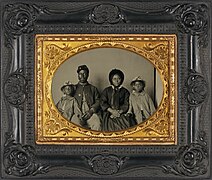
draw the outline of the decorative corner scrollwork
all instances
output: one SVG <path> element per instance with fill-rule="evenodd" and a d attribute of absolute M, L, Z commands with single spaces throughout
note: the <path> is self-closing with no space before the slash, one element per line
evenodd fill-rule
<path fill-rule="evenodd" d="M 183 176 L 193 177 L 205 174 L 207 172 L 208 164 L 208 153 L 207 144 L 204 139 L 205 135 L 205 132 L 200 132 L 199 136 L 196 142 L 189 145 L 187 145 L 180 147 L 175 158 L 175 164 L 171 165 L 166 165 L 162 166 L 164 173 L 171 173 L 176 175 Z"/>
<path fill-rule="evenodd" d="M 41 164 L 36 163 L 35 150 L 32 146 L 28 145 L 21 145 L 20 143 L 16 143 L 13 137 L 13 133 L 6 133 L 6 141 L 4 145 L 4 163 L 5 171 L 7 174 L 21 177 L 26 176 L 34 176 L 38 174 L 48 173 L 49 166 L 45 166 Z"/>
<path fill-rule="evenodd" d="M 204 77 L 199 73 L 194 70 L 189 70 L 189 75 L 186 82 L 186 96 L 188 104 L 188 109 L 192 109 L 202 104 L 205 100 L 208 94 L 208 85 Z"/>
<path fill-rule="evenodd" d="M 50 44 L 46 46 L 45 54 L 46 56 L 47 62 L 44 63 L 45 67 L 50 68 L 50 63 L 51 65 L 53 60 L 54 61 L 60 57 L 62 53 L 63 56 L 65 54 L 73 48 L 67 44 L 63 43 L 63 46 L 61 47 L 54 44 Z"/>
<path fill-rule="evenodd" d="M 169 49 L 168 48 L 168 44 L 164 44 L 160 43 L 160 44 L 153 45 L 150 43 L 146 43 L 148 44 L 145 44 L 143 48 L 147 51 L 148 51 L 152 52 L 155 56 L 162 60 L 166 59 L 168 57 L 168 53 Z"/>
<path fill-rule="evenodd" d="M 93 172 L 94 172 L 101 175 L 110 175 L 118 173 L 118 172 L 127 159 L 130 159 L 127 157 L 123 157 L 121 158 L 115 155 L 110 154 L 106 152 L 101 153 L 103 154 L 98 154 L 92 157 L 84 157 L 87 161 L 88 165 L 92 168 Z"/>
<path fill-rule="evenodd" d="M 58 123 L 52 116 L 51 112 L 47 111 L 46 110 L 45 115 L 47 118 L 48 119 L 45 124 L 45 128 L 46 134 L 51 135 L 55 135 L 59 133 L 62 133 L 63 137 L 64 136 L 68 135 L 71 131 L 70 129 L 61 125 L 61 123 Z"/>
<path fill-rule="evenodd" d="M 23 110 L 23 105 L 25 101 L 27 92 L 27 82 L 25 78 L 23 69 L 21 68 L 22 69 L 17 69 L 15 72 L 11 73 L 7 79 L 6 80 L 4 84 L 4 95 L 8 103 L 13 106 L 21 110 Z"/>
<path fill-rule="evenodd" d="M 167 13 L 172 14 L 174 15 L 178 29 L 183 33 L 189 34 L 194 36 L 198 36 L 199 42 L 199 46 L 202 47 L 206 47 L 208 43 L 208 30 L 209 26 L 208 21 L 209 21 L 208 8 L 205 4 L 176 4 L 178 5 L 170 6 L 166 6 L 165 9 Z"/>
<path fill-rule="evenodd" d="M 159 135 L 168 135 L 168 131 L 169 129 L 167 120 L 162 119 L 156 123 L 153 127 L 147 127 L 149 128 L 145 129 L 144 133 L 145 131 L 146 135 L 150 135 L 154 134 Z"/>
<path fill-rule="evenodd" d="M 126 19 L 124 15 L 117 6 L 110 4 L 102 4 L 95 6 L 91 13 L 89 15 L 89 20 L 94 23 L 99 24 L 116 24 L 120 22 L 126 22 Z"/>
<path fill-rule="evenodd" d="M 23 3 L 17 3 L 13 4 L 9 4 L 5 6 L 4 13 L 5 21 L 4 19 L 5 39 L 5 43 L 6 47 L 13 47 L 13 41 L 16 37 L 26 33 L 29 33 L 33 31 L 34 29 L 34 24 L 37 18 L 38 14 L 43 13 L 48 13 L 48 10 L 44 7 L 38 7 L 37 5 L 33 4 L 32 5 Z"/>

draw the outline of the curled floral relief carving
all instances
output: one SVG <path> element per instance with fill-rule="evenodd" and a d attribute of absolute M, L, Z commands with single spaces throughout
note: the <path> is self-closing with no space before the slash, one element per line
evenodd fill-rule
<path fill-rule="evenodd" d="M 45 124 L 45 128 L 46 134 L 51 135 L 55 135 L 59 133 L 62 133 L 63 136 L 67 136 L 71 130 L 69 128 L 62 124 L 57 122 L 57 120 L 53 118 L 51 112 L 47 111 L 45 113 L 46 118 L 48 119 Z"/>
<path fill-rule="evenodd" d="M 6 45 L 12 45 L 12 39 L 15 39 L 15 36 L 18 36 L 24 33 L 29 33 L 33 31 L 34 27 L 34 23 L 36 19 L 36 15 L 37 13 L 36 9 L 28 4 L 25 4 L 19 3 L 17 4 L 10 4 L 5 6 L 5 21 L 4 21 L 6 41 Z"/>
<path fill-rule="evenodd" d="M 48 62 L 44 62 L 46 63 L 44 64 L 46 68 L 50 68 L 50 66 L 53 62 L 51 61 L 54 61 L 58 59 L 58 57 L 60 57 L 67 53 L 68 52 L 73 48 L 68 45 L 64 43 L 63 42 L 63 47 L 60 47 L 54 44 L 50 44 L 46 46 L 45 53 L 47 61 Z"/>
<path fill-rule="evenodd" d="M 189 110 L 190 109 L 194 108 L 198 106 L 205 101 L 206 98 L 208 94 L 208 85 L 206 81 L 202 75 L 198 73 L 194 70 L 190 70 L 189 73 L 190 73 L 188 79 L 187 77 L 186 88 L 186 95 L 189 106 Z"/>
<path fill-rule="evenodd" d="M 163 168 L 165 173 L 172 173 L 176 175 L 184 176 L 188 176 L 192 177 L 205 174 L 207 172 L 208 164 L 208 155 L 207 144 L 204 140 L 205 134 L 204 132 L 201 132 L 199 136 L 199 139 L 194 143 L 180 147 L 175 158 L 175 164 L 174 164 L 170 166 L 165 165 L 161 168 Z"/>
<path fill-rule="evenodd" d="M 27 82 L 23 74 L 23 69 L 17 69 L 15 72 L 11 73 L 7 79 L 6 80 L 4 84 L 4 95 L 6 99 L 9 103 L 11 105 L 19 109 L 23 110 L 23 103 L 24 103 L 26 99 L 27 89 Z"/>
<path fill-rule="evenodd" d="M 150 43 L 146 44 L 145 44 L 143 48 L 144 49 L 147 51 L 149 51 L 153 53 L 154 55 L 160 59 L 164 60 L 165 59 L 168 57 L 168 44 L 159 44 L 153 45 Z"/>
<path fill-rule="evenodd" d="M 33 176 L 37 174 L 42 174 L 48 172 L 49 166 L 44 166 L 40 164 L 36 163 L 35 151 L 33 147 L 29 145 L 21 145 L 20 143 L 16 143 L 13 137 L 12 133 L 6 133 L 6 141 L 4 147 L 4 163 L 5 171 L 7 174 L 21 177 L 26 176 L 32 175 Z"/>
<path fill-rule="evenodd" d="M 157 135 L 168 135 L 169 128 L 167 120 L 162 119 L 160 120 L 156 123 L 153 125 L 155 126 L 149 127 L 144 130 L 146 134 L 151 136 L 152 135 L 156 134 Z"/>
<path fill-rule="evenodd" d="M 115 24 L 121 22 L 119 21 L 124 21 L 125 23 L 125 18 L 123 14 L 122 14 L 120 10 L 117 6 L 110 4 L 100 4 L 102 5 L 95 6 L 93 10 L 89 16 L 89 19 L 93 22 L 99 24 Z"/>
<path fill-rule="evenodd" d="M 34 32 L 34 25 L 39 14 L 45 13 L 46 14 L 52 14 L 52 12 L 47 8 L 43 6 L 38 6 L 35 4 L 15 3 L 13 4 L 9 4 L 5 6 L 4 11 L 4 15 L 5 19 L 3 23 L 4 23 L 5 35 L 5 45 L 8 47 L 13 47 L 13 42 L 12 42 L 16 37 L 22 35 L 22 34 L 31 33 L 33 30 Z"/>
<path fill-rule="evenodd" d="M 103 154 L 99 154 L 92 157 L 85 157 L 85 158 L 87 161 L 89 166 L 92 168 L 93 172 L 94 172 L 101 175 L 111 175 L 117 173 L 120 169 L 121 167 L 128 158 L 126 157 L 121 158 L 115 155 L 113 155 L 106 153 L 101 153 Z"/>
<path fill-rule="evenodd" d="M 176 4 L 178 5 L 170 6 L 166 6 L 165 8 L 167 13 L 173 14 L 176 20 L 177 26 L 182 33 L 184 33 L 192 35 L 197 35 L 199 38 L 199 45 L 203 47 L 205 47 L 207 46 L 208 38 L 207 39 L 208 35 L 208 7 L 204 4 Z"/>
<path fill-rule="evenodd" d="M 6 12 L 10 12 L 6 18 L 5 22 L 5 26 L 12 34 L 13 35 L 19 35 L 23 33 L 31 32 L 33 29 L 33 24 L 36 18 L 35 13 L 35 9 L 32 7 L 26 4 L 19 4 L 19 6 L 13 5 L 15 4 L 10 4 L 5 7 Z"/>

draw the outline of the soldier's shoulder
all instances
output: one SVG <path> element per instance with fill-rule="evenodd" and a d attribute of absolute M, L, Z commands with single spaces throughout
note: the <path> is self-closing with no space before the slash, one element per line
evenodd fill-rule
<path fill-rule="evenodd" d="M 91 87 L 90 88 L 97 90 L 99 89 L 95 86 L 91 84 L 87 84 Z"/>

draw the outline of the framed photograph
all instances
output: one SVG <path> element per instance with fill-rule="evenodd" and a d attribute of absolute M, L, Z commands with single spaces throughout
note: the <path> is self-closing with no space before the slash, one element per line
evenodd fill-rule
<path fill-rule="evenodd" d="M 105 179 L 110 178 L 143 179 L 184 179 L 188 178 L 197 179 L 211 179 L 210 153 L 211 149 L 211 11 L 211 2 L 206 0 L 190 2 L 184 1 L 123 1 L 47 1 L 22 1 L 18 2 L 1 0 L 1 88 L 1 179 L 45 179 L 49 178 L 56 179 L 64 178 L 69 179 Z"/>
<path fill-rule="evenodd" d="M 35 109 L 36 133 L 37 137 L 36 142 L 40 144 L 50 143 L 57 144 L 100 144 L 111 143 L 111 145 L 138 144 L 176 144 L 177 140 L 177 102 L 177 91 L 176 44 L 176 35 L 141 35 L 137 34 L 115 35 L 111 34 L 73 35 L 55 35 L 37 34 L 35 38 Z M 116 70 L 112 76 L 122 71 L 125 77 L 122 84 L 116 86 L 120 89 L 113 95 L 114 84 L 110 82 L 110 72 Z M 86 100 L 88 107 L 87 111 L 94 106 L 95 111 L 91 117 L 83 121 L 83 115 L 87 112 L 83 110 L 82 101 Z M 114 109 L 123 110 L 119 117 L 115 117 L 106 109 L 115 105 Z M 89 70 L 89 76 L 86 80 L 87 84 L 81 82 L 81 66 L 83 73 L 85 68 Z M 77 87 L 68 99 L 66 93 L 64 94 L 64 88 L 73 86 Z M 139 84 L 145 83 L 145 87 L 136 91 L 134 83 Z M 83 100 L 83 93 L 88 96 Z M 132 89 L 131 95 L 128 91 Z M 113 97 L 115 102 L 111 102 Z M 95 87 L 96 91 L 91 88 Z"/>

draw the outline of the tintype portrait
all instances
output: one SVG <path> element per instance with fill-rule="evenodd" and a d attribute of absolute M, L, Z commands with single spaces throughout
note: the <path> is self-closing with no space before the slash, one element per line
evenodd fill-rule
<path fill-rule="evenodd" d="M 123 130 L 140 123 L 147 119 L 153 114 L 160 103 L 163 92 L 162 82 L 156 69 L 149 61 L 142 57 L 131 52 L 124 50 L 112 48 L 103 48 L 86 51 L 84 52 L 72 57 L 59 67 L 54 76 L 52 87 L 53 98 L 59 111 L 65 118 L 71 122 L 88 129 L 100 131 L 114 131 Z"/>
<path fill-rule="evenodd" d="M 36 82 L 38 87 L 43 86 L 43 90 L 38 88 L 36 92 L 37 112 L 40 112 L 37 117 L 38 138 L 37 143 L 43 143 L 44 139 L 57 137 L 61 139 L 57 143 L 62 143 L 64 139 L 70 143 L 74 143 L 77 139 L 89 141 L 110 142 L 114 142 L 121 138 L 123 143 L 127 143 L 130 138 L 131 134 L 138 139 L 134 143 L 142 142 L 146 137 L 153 139 L 159 136 L 162 143 L 163 138 L 171 137 L 170 143 L 176 143 L 176 129 L 177 125 L 176 110 L 176 104 L 177 92 L 175 88 L 177 84 L 176 57 L 176 35 L 127 35 L 123 36 L 119 35 L 102 35 L 98 37 L 94 35 L 37 35 L 36 41 L 37 47 L 37 78 Z M 155 143 L 159 143 L 157 138 Z M 79 137 L 83 134 L 83 138 Z"/>

